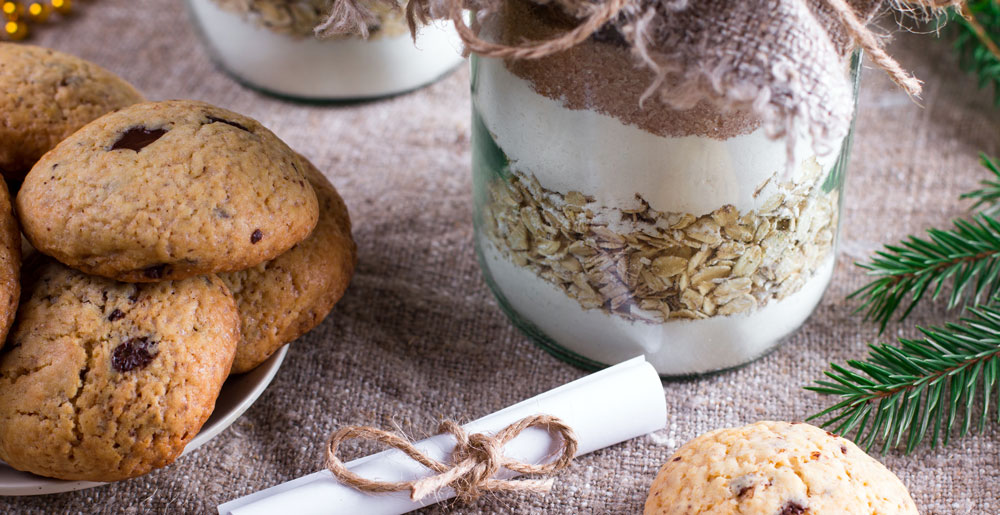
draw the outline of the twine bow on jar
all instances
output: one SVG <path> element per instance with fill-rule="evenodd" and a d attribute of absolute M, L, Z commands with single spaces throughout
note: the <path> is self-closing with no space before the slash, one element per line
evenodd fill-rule
<path fill-rule="evenodd" d="M 577 452 L 578 441 L 574 431 L 559 418 L 547 415 L 536 415 L 521 419 L 493 435 L 479 433 L 469 434 L 454 421 L 443 421 L 439 427 L 439 434 L 449 433 L 455 437 L 456 444 L 449 463 L 443 463 L 424 454 L 410 442 L 397 434 L 366 426 L 351 426 L 336 431 L 329 439 L 326 452 L 326 466 L 340 482 L 363 492 L 380 493 L 410 491 L 412 500 L 418 501 L 446 487 L 454 489 L 459 500 L 466 503 L 473 502 L 486 492 L 512 491 L 545 493 L 550 490 L 554 482 L 553 478 L 509 480 L 494 478 L 503 468 L 521 474 L 546 475 L 567 467 Z M 370 440 L 398 449 L 417 462 L 433 471 L 435 475 L 412 481 L 393 482 L 368 479 L 351 472 L 336 455 L 341 442 L 352 439 Z M 547 463 L 536 465 L 519 462 L 503 455 L 504 446 L 530 426 L 545 429 L 551 436 L 559 438 L 561 446 L 558 458 Z"/>

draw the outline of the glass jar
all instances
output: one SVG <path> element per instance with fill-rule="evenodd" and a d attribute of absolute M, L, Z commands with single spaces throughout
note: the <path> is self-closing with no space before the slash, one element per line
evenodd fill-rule
<path fill-rule="evenodd" d="M 816 155 L 806 136 L 794 144 L 794 166 L 788 167 L 788 140 L 769 138 L 754 119 L 744 114 L 721 114 L 701 104 L 687 111 L 673 111 L 655 100 L 640 101 L 652 78 L 637 71 L 635 80 L 622 79 L 622 70 L 635 69 L 627 48 L 594 36 L 580 46 L 541 61 L 510 61 L 472 56 L 474 222 L 476 250 L 486 281 L 509 318 L 528 336 L 557 357 L 586 368 L 599 368 L 643 353 L 663 377 L 696 375 L 732 368 L 761 357 L 804 323 L 821 299 L 834 270 L 842 188 L 851 142 L 850 134 L 832 153 Z M 854 55 L 845 74 L 853 74 L 856 95 L 859 55 Z M 608 63 L 617 60 L 613 78 L 607 77 Z"/>
<path fill-rule="evenodd" d="M 188 0 L 189 10 L 205 44 L 217 65 L 245 85 L 272 95 L 310 101 L 338 101 L 374 98 L 406 92 L 434 82 L 458 66 L 464 59 L 461 54 L 461 43 L 453 27 L 448 23 L 436 22 L 420 28 L 414 44 L 401 9 L 391 10 L 380 4 L 372 3 L 380 22 L 369 26 L 369 39 L 351 36 L 320 40 L 312 36 L 312 29 L 320 23 L 332 4 L 332 0 Z"/>

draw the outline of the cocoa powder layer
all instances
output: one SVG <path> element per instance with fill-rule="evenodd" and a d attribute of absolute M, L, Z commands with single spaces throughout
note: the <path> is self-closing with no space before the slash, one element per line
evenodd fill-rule
<path fill-rule="evenodd" d="M 648 68 L 641 67 L 620 34 L 614 28 L 600 31 L 582 43 L 565 51 L 539 59 L 506 60 L 505 64 L 512 73 L 530 82 L 537 93 L 552 99 L 562 101 L 565 107 L 574 110 L 594 110 L 659 136 L 670 137 L 699 136 L 722 140 L 749 133 L 760 127 L 760 121 L 747 112 L 722 113 L 705 101 L 688 110 L 676 110 L 667 106 L 655 94 L 644 100 L 643 95 L 656 79 Z M 501 21 L 499 40 L 511 45 L 533 40 L 547 39 L 571 29 L 577 22 L 556 9 L 518 0 L 512 0 L 505 3 L 503 12 L 498 16 Z"/>

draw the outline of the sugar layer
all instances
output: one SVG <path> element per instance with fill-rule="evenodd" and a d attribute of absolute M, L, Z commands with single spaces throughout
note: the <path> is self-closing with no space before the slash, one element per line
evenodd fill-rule
<path fill-rule="evenodd" d="M 573 190 L 594 196 L 597 204 L 626 209 L 635 205 L 637 192 L 656 210 L 701 215 L 731 203 L 742 213 L 760 206 L 777 190 L 776 174 L 784 173 L 787 154 L 785 140 L 772 140 L 761 130 L 724 140 L 701 136 L 660 137 L 593 110 L 570 110 L 557 101 L 536 93 L 529 82 L 511 73 L 500 59 L 480 58 L 476 86 L 477 106 L 487 127 L 510 159 L 512 168 L 535 176 L 543 187 L 565 194 Z M 800 137 L 797 144 L 795 162 L 801 162 L 815 154 L 807 137 Z M 816 157 L 824 170 L 829 170 L 837 159 L 837 152 Z"/>
<path fill-rule="evenodd" d="M 551 284 L 541 279 L 530 270 L 517 266 L 503 256 L 483 234 L 477 237 L 483 265 L 503 296 L 514 310 L 561 346 L 591 360 L 606 364 L 614 364 L 642 353 L 661 375 L 672 376 L 706 373 L 738 366 L 761 356 L 805 321 L 818 304 L 831 278 L 834 266 L 833 256 L 829 257 L 799 291 L 779 301 L 772 301 L 761 309 L 740 315 L 711 317 L 703 320 L 676 320 L 661 324 L 627 320 L 596 309 L 584 310 L 579 303 Z"/>

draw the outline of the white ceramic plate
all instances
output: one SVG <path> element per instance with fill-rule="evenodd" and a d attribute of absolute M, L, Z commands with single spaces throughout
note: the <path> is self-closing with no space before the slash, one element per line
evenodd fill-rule
<path fill-rule="evenodd" d="M 274 378 L 287 352 L 288 345 L 281 348 L 260 366 L 246 374 L 230 377 L 223 386 L 216 404 L 214 412 L 198 434 L 188 444 L 181 455 L 186 454 L 201 446 L 216 436 L 229 426 L 251 406 Z M 106 484 L 97 482 L 75 481 L 68 481 L 46 478 L 15 470 L 0 461 L 0 496 L 42 495 L 85 489 Z"/>

